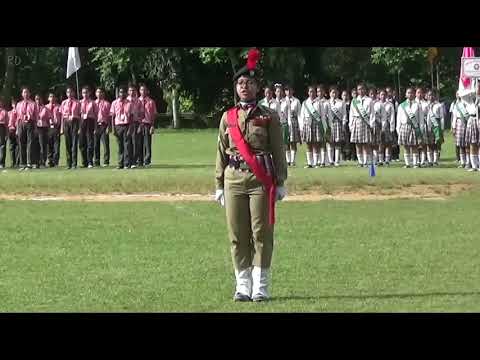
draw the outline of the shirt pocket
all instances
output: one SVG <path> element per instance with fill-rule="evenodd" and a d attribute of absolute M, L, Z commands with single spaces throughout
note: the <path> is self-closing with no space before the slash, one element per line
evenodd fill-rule
<path fill-rule="evenodd" d="M 248 143 L 251 145 L 253 149 L 261 150 L 265 150 L 267 146 L 268 138 L 268 131 L 267 127 L 270 120 L 268 117 L 258 117 L 249 121 Z"/>

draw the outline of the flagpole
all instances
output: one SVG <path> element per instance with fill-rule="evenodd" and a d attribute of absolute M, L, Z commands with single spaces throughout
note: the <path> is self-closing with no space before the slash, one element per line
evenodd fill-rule
<path fill-rule="evenodd" d="M 76 78 L 77 93 L 77 97 L 78 101 L 80 99 L 79 86 L 78 75 L 78 71 L 75 72 Z"/>

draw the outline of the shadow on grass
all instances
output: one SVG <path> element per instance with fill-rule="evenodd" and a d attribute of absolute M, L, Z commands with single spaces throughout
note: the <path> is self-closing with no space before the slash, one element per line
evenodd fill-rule
<path fill-rule="evenodd" d="M 271 300 L 273 302 L 277 301 L 294 300 L 311 300 L 334 299 L 355 299 L 359 300 L 370 299 L 379 299 L 406 298 L 429 297 L 454 296 L 480 296 L 480 292 L 432 292 L 430 293 L 408 294 L 393 294 L 363 295 L 331 295 L 319 296 L 315 297 L 313 296 L 286 296 L 272 297 Z"/>

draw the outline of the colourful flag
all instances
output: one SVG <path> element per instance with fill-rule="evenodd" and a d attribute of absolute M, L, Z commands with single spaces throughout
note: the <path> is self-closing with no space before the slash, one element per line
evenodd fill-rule
<path fill-rule="evenodd" d="M 68 51 L 67 70 L 66 78 L 68 79 L 71 75 L 80 69 L 81 65 L 78 47 L 69 47 Z"/>
<path fill-rule="evenodd" d="M 464 74 L 463 67 L 461 64 L 461 69 L 460 73 L 459 84 L 458 92 L 460 97 L 462 97 L 470 94 L 475 92 L 474 84 L 471 78 L 467 77 Z M 474 50 L 472 47 L 464 47 L 463 50 L 462 58 L 466 58 L 475 57 Z"/>

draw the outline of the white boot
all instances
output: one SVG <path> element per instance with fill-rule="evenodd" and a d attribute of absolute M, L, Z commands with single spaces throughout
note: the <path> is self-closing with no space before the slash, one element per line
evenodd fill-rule
<path fill-rule="evenodd" d="M 291 161 L 292 165 L 295 165 L 296 159 L 296 152 L 295 150 L 291 150 Z"/>
<path fill-rule="evenodd" d="M 252 272 L 253 287 L 252 288 L 252 301 L 261 301 L 269 299 L 268 287 L 269 269 L 265 268 L 261 268 L 254 265 Z"/>
<path fill-rule="evenodd" d="M 250 266 L 249 268 L 239 271 L 235 269 L 236 285 L 236 296 L 239 294 L 251 298 L 252 292 L 252 269 Z"/>

